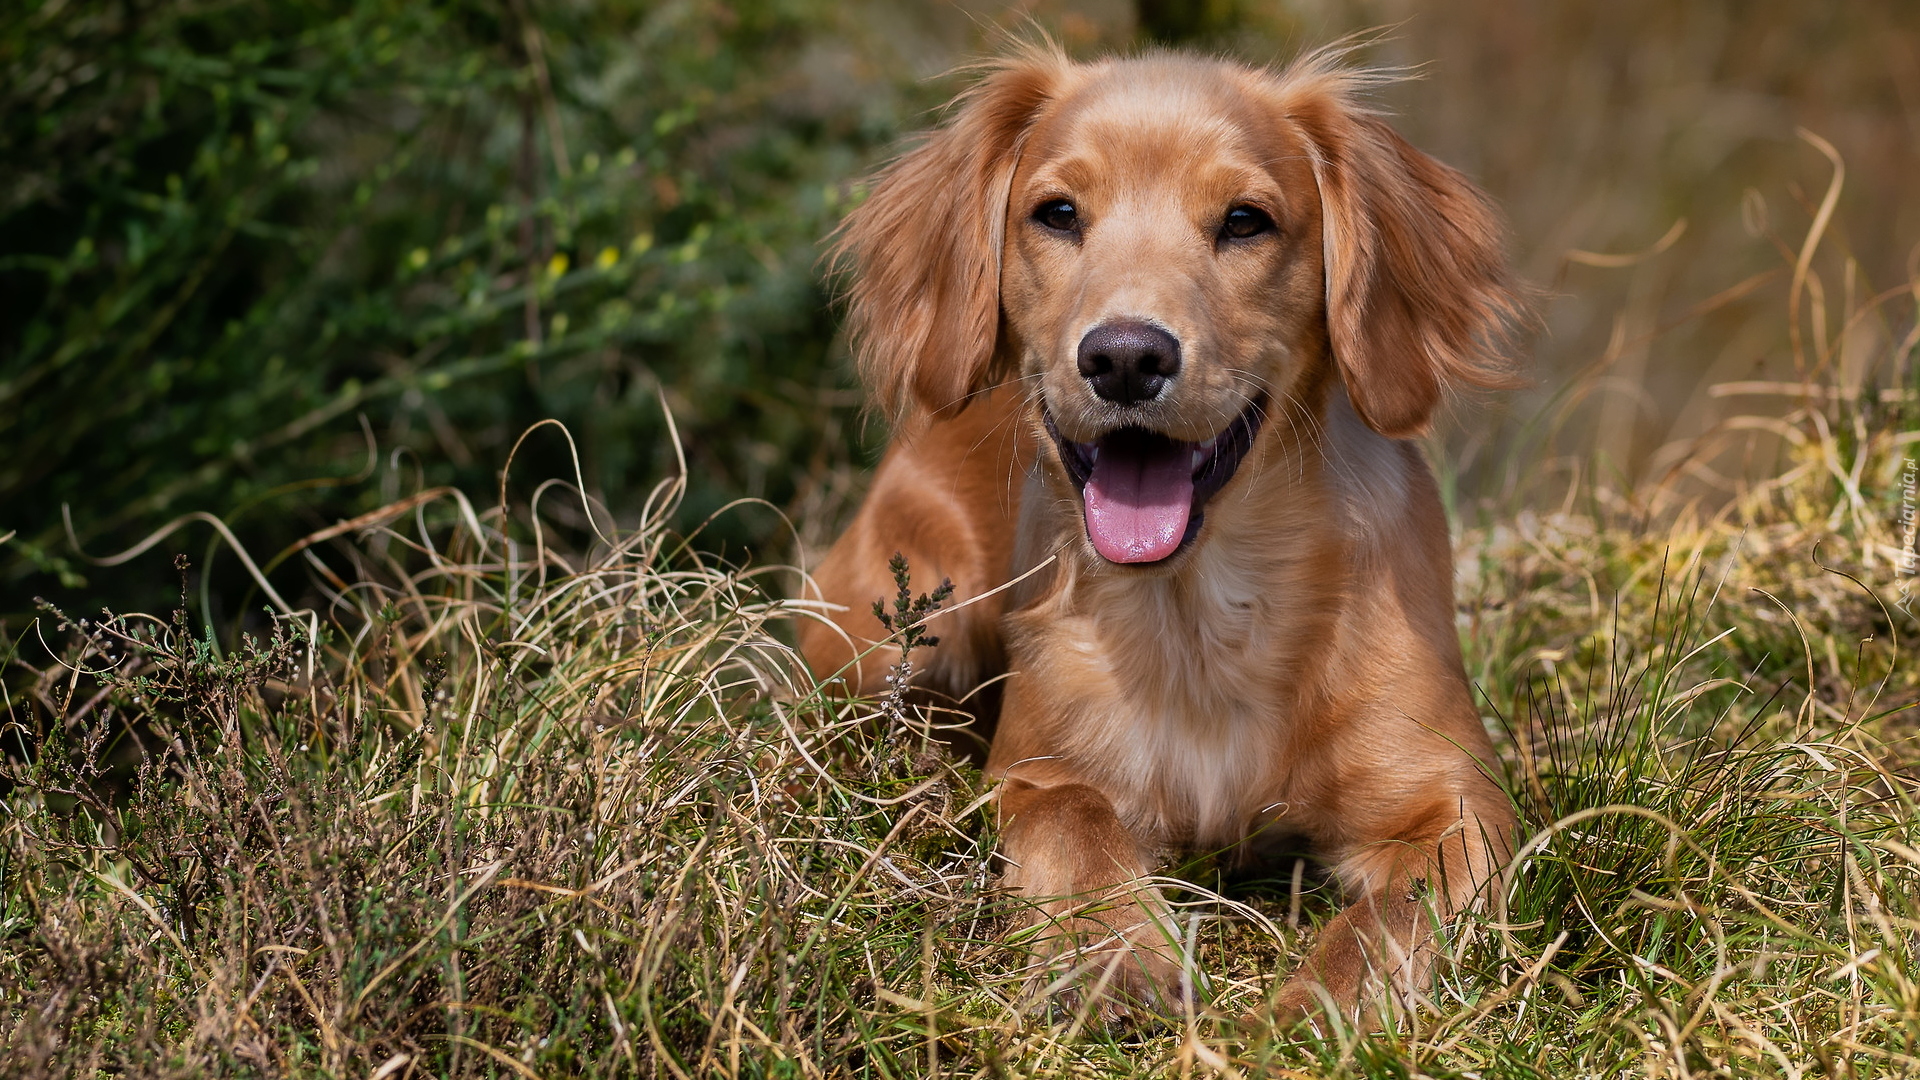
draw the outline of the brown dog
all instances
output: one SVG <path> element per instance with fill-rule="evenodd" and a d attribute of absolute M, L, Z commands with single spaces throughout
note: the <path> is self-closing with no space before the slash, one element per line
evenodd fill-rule
<path fill-rule="evenodd" d="M 1180 983 L 1176 937 L 1161 894 L 1143 879 L 1169 851 L 1231 849 L 1250 859 L 1280 836 L 1310 842 L 1352 898 L 1277 1000 L 1283 1016 L 1329 1003 L 1347 1013 L 1386 990 L 1402 1000 L 1427 984 L 1433 929 L 1474 899 L 1510 847 L 1513 813 L 1486 771 L 1491 749 L 1464 676 L 1455 626 L 1447 525 L 1429 468 L 1414 443 L 1449 385 L 1508 383 L 1497 349 L 1520 308 L 1507 277 L 1496 214 L 1464 177 L 1413 148 L 1356 100 L 1375 78 L 1320 52 L 1279 73 L 1167 53 L 1080 65 L 1043 46 L 991 64 L 938 130 L 880 174 L 838 242 L 851 270 L 851 328 L 861 372 L 898 426 L 869 496 L 814 578 L 837 623 L 809 626 L 801 645 L 817 672 L 846 671 L 860 694 L 879 691 L 886 660 L 855 653 L 883 635 L 870 603 L 893 592 L 886 563 L 899 550 L 923 582 L 949 576 L 964 599 L 1040 567 L 1017 587 L 941 618 L 921 685 L 953 695 L 1010 670 L 987 768 L 1000 779 L 1007 884 L 1032 900 L 1051 955 L 1093 968 L 1110 1004 L 1166 999 Z"/>

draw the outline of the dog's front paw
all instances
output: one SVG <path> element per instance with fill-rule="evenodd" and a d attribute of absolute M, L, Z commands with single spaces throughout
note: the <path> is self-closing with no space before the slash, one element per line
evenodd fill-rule
<path fill-rule="evenodd" d="M 1395 987 L 1391 974 L 1409 978 L 1415 968 L 1407 963 L 1402 949 L 1375 942 L 1375 953 L 1398 954 L 1399 963 L 1385 962 L 1369 954 L 1362 939 L 1342 923 L 1330 926 L 1300 969 L 1285 981 L 1271 1003 L 1270 1022 L 1277 1028 L 1295 1028 L 1304 1023 L 1325 1034 L 1331 1021 L 1365 1030 L 1377 1029 L 1384 1016 L 1407 1004 L 1406 987 Z"/>
<path fill-rule="evenodd" d="M 1350 985 L 1335 979 L 1335 985 L 1329 985 L 1303 971 L 1295 974 L 1284 983 L 1273 1001 L 1268 1022 L 1281 1029 L 1296 1027 L 1303 1023 L 1316 1023 L 1332 1016 L 1338 1016 L 1350 1022 L 1358 1011 L 1362 989 L 1356 980 Z"/>
<path fill-rule="evenodd" d="M 1109 1026 L 1139 1027 L 1163 1018 L 1176 1018 L 1192 1011 L 1194 998 L 1177 952 L 1171 949 L 1129 944 L 1117 944 L 1079 956 L 1073 984 L 1079 995 L 1094 1003 L 1101 1021 Z"/>
<path fill-rule="evenodd" d="M 1103 935 L 1104 940 L 1064 934 L 1050 940 L 1050 954 L 1041 960 L 1030 992 L 1056 1020 L 1069 1022 L 1080 1019 L 1108 1030 L 1139 1029 L 1184 1017 L 1194 1009 L 1193 979 L 1176 942 L 1131 940 L 1131 935 Z"/>

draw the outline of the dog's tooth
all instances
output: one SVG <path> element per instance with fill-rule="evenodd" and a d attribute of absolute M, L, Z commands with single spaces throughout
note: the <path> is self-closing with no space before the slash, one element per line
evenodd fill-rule
<path fill-rule="evenodd" d="M 1089 466 L 1096 464 L 1099 454 L 1099 448 L 1098 444 L 1081 444 L 1085 449 L 1085 453 Z"/>
<path fill-rule="evenodd" d="M 1208 450 L 1204 447 L 1196 447 L 1192 452 L 1191 467 L 1197 469 L 1205 460 L 1208 455 Z"/>

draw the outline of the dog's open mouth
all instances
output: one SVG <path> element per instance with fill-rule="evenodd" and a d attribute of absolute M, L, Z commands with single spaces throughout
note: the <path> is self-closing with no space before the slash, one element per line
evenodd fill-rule
<path fill-rule="evenodd" d="M 1061 436 L 1050 413 L 1043 408 L 1043 420 L 1070 478 L 1081 492 L 1087 533 L 1097 552 L 1110 562 L 1138 564 L 1159 562 L 1175 554 L 1200 532 L 1206 501 L 1227 484 L 1251 448 L 1263 417 L 1262 401 L 1256 400 L 1234 421 L 1214 437 L 1202 442 L 1181 441 L 1138 427 L 1119 428 L 1090 443 L 1073 442 Z"/>

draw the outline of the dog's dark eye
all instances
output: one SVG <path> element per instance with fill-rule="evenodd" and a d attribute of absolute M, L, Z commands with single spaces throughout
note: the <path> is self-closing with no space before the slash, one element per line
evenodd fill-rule
<path fill-rule="evenodd" d="M 1244 239 L 1266 232 L 1274 228 L 1274 223 L 1271 217 L 1259 209 L 1249 206 L 1238 206 L 1229 210 L 1222 225 L 1221 234 L 1223 238 Z"/>
<path fill-rule="evenodd" d="M 1078 228 L 1077 210 L 1070 201 L 1063 199 L 1054 199 L 1041 204 L 1033 213 L 1033 219 L 1050 229 L 1063 232 L 1071 232 Z"/>

